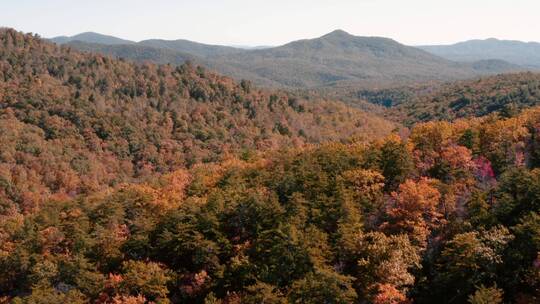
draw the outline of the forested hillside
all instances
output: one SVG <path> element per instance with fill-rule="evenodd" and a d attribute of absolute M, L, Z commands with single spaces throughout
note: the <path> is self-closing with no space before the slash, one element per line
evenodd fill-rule
<path fill-rule="evenodd" d="M 35 36 L 21 34 L 13 30 L 2 29 L 0 33 L 0 181 L 0 201 L 14 206 L 22 212 L 31 212 L 49 198 L 68 198 L 83 193 L 91 193 L 123 182 L 144 180 L 150 177 L 203 162 L 212 162 L 227 159 L 229 155 L 250 154 L 286 146 L 295 147 L 332 140 L 340 140 L 352 137 L 368 139 L 388 134 L 396 126 L 384 120 L 350 108 L 340 103 L 316 100 L 307 102 L 287 93 L 261 90 L 244 81 L 239 84 L 230 79 L 188 64 L 179 66 L 146 64 L 137 65 L 105 56 L 82 53 L 46 42 Z"/>
<path fill-rule="evenodd" d="M 75 41 L 69 43 L 69 46 L 80 51 L 90 52 L 109 55 L 118 58 L 128 58 L 134 62 L 143 63 L 168 64 L 179 66 L 187 62 L 191 62 L 194 64 L 199 61 L 196 57 L 187 53 L 160 48 L 134 44 L 130 45 L 115 45 L 99 44 Z"/>
<path fill-rule="evenodd" d="M 391 116 L 410 125 L 419 121 L 442 120 L 453 120 L 458 118 L 479 117 L 493 113 L 497 113 L 503 116 L 512 116 L 518 114 L 521 110 L 535 106 L 540 104 L 540 73 L 519 73 L 517 74 L 504 74 L 472 80 L 462 81 L 437 85 L 423 85 L 412 87 L 391 88 L 378 90 L 361 90 L 354 93 L 354 97 L 388 108 Z"/>
<path fill-rule="evenodd" d="M 540 299 L 539 242 L 540 228 L 540 109 L 536 108 L 514 118 L 504 119 L 487 118 L 446 122 L 433 122 L 417 125 L 407 139 L 394 135 L 370 143 L 328 144 L 309 148 L 281 150 L 242 160 L 233 158 L 219 164 L 199 165 L 187 170 L 180 170 L 140 184 L 124 185 L 113 190 L 72 199 L 61 197 L 51 200 L 34 213 L 25 215 L 14 205 L 2 200 L 0 228 L 0 296 L 15 303 L 392 303 L 537 303 Z"/>

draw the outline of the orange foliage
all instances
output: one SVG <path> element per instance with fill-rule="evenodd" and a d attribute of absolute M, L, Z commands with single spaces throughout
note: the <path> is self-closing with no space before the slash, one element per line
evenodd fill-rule
<path fill-rule="evenodd" d="M 116 295 L 112 300 L 111 304 L 150 304 L 154 302 L 147 302 L 146 298 L 142 295 L 132 296 L 120 295 Z"/>
<path fill-rule="evenodd" d="M 378 288 L 378 292 L 373 300 L 373 304 L 409 304 L 411 303 L 403 293 L 402 293 L 391 284 L 379 284 Z"/>
<path fill-rule="evenodd" d="M 436 181 L 426 178 L 422 178 L 417 182 L 411 180 L 407 180 L 399 186 L 398 191 L 391 194 L 391 199 L 386 212 L 390 220 L 384 223 L 382 228 L 395 233 L 407 233 L 414 243 L 423 247 L 426 245 L 426 240 L 430 232 L 431 228 L 436 227 L 440 222 L 442 215 L 437 208 L 442 195 L 433 185 Z"/>

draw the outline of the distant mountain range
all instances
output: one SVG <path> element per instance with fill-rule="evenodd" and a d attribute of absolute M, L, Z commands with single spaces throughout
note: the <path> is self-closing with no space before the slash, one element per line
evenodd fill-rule
<path fill-rule="evenodd" d="M 421 49 L 450 60 L 467 62 L 490 59 L 497 59 L 506 61 L 518 65 L 539 69 L 540 67 L 540 43 L 534 42 L 526 42 L 507 40 L 500 40 L 492 38 L 484 40 L 472 40 L 449 45 L 420 46 Z"/>
<path fill-rule="evenodd" d="M 319 38 L 292 42 L 283 46 L 240 53 L 234 53 L 213 59 L 209 65 L 226 74 L 237 75 L 249 79 L 255 79 L 266 85 L 280 85 L 290 87 L 312 87 L 350 85 L 373 85 L 381 83 L 407 83 L 421 81 L 467 78 L 478 74 L 491 73 L 491 67 L 481 64 L 463 64 L 454 62 L 438 57 L 416 48 L 403 45 L 391 39 L 376 37 L 357 37 L 340 30 L 337 30 Z M 499 62 L 495 72 L 507 71 L 520 68 Z"/>
<path fill-rule="evenodd" d="M 438 56 L 419 48 L 404 45 L 387 38 L 353 36 L 340 29 L 318 38 L 295 41 L 279 47 L 246 48 L 204 44 L 186 40 L 165 40 L 153 39 L 136 42 L 94 33 L 85 33 L 70 37 L 57 37 L 49 40 L 61 44 L 67 44 L 79 50 L 104 53 L 140 62 L 147 61 L 159 63 L 180 64 L 187 60 L 196 62 L 238 79 L 247 79 L 261 85 L 277 87 L 300 88 L 332 87 L 337 86 L 378 86 L 415 83 L 427 81 L 443 81 L 468 78 L 484 75 L 525 70 L 532 65 L 516 64 L 497 58 L 479 58 L 473 61 L 459 62 Z"/>

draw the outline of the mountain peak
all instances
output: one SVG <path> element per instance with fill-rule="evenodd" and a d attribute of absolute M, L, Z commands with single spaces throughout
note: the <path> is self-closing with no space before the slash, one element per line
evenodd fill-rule
<path fill-rule="evenodd" d="M 82 32 L 78 34 L 74 35 L 74 37 L 79 36 L 86 36 L 90 35 L 95 36 L 106 36 L 106 35 L 99 33 L 91 31 L 85 31 L 87 32 Z"/>
<path fill-rule="evenodd" d="M 112 36 L 94 32 L 89 31 L 85 32 L 72 36 L 63 36 L 51 38 L 50 40 L 56 43 L 62 44 L 71 42 L 72 41 L 80 41 L 88 43 L 94 43 L 112 45 L 129 44 L 133 44 L 133 41 L 127 40 Z"/>
<path fill-rule="evenodd" d="M 334 37 L 351 37 L 352 35 L 345 31 L 340 29 L 337 29 L 323 36 L 323 38 Z"/>

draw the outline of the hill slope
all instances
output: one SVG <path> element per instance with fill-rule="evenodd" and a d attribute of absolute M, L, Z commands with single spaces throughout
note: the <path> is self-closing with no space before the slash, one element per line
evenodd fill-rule
<path fill-rule="evenodd" d="M 126 58 L 139 63 L 149 62 L 159 64 L 166 64 L 181 65 L 187 61 L 196 62 L 202 61 L 195 56 L 190 54 L 163 48 L 158 48 L 136 44 L 132 44 L 128 45 L 124 44 L 110 45 L 104 44 L 90 43 L 79 41 L 73 41 L 66 44 L 71 47 L 84 52 L 107 54 L 119 58 Z"/>
<path fill-rule="evenodd" d="M 540 69 L 540 43 L 534 42 L 525 43 L 520 41 L 500 40 L 494 38 L 483 40 L 472 40 L 449 45 L 420 46 L 419 48 L 441 57 L 456 61 L 474 61 L 490 59 L 500 59 L 512 63 L 532 68 Z"/>
<path fill-rule="evenodd" d="M 106 56 L 75 52 L 69 48 L 48 43 L 32 35 L 24 35 L 12 30 L 0 30 L 0 37 L 0 125 L 0 200 L 15 201 L 22 210 L 30 210 L 51 195 L 74 195 L 99 189 L 125 181 L 145 179 L 154 175 L 202 162 L 218 161 L 230 155 L 252 150 L 262 151 L 287 146 L 302 146 L 309 143 L 345 139 L 351 136 L 368 138 L 381 136 L 390 132 L 396 126 L 384 120 L 335 102 L 319 101 L 307 102 L 285 93 L 265 91 L 254 88 L 249 82 L 236 83 L 230 79 L 190 65 L 174 66 L 139 65 L 112 59 Z"/>

